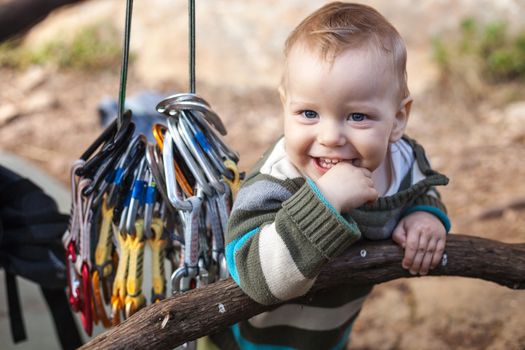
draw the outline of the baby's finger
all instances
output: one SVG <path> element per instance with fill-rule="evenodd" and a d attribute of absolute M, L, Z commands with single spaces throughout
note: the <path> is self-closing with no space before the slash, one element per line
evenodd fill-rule
<path fill-rule="evenodd" d="M 394 231 L 392 235 L 392 240 L 396 243 L 403 248 L 405 248 L 406 244 L 406 231 L 403 224 L 401 223 L 402 224 L 398 224 Z"/>
<path fill-rule="evenodd" d="M 369 170 L 365 168 L 361 168 L 361 167 L 359 168 L 366 177 L 371 178 L 372 176 L 372 172 Z"/>
<path fill-rule="evenodd" d="M 379 195 L 378 191 L 372 186 L 367 192 L 367 201 L 365 202 L 369 203 L 374 202 L 378 199 Z"/>
<path fill-rule="evenodd" d="M 410 273 L 414 275 L 420 272 L 422 262 L 427 250 L 427 247 L 429 243 L 429 238 L 425 235 L 419 235 L 419 243 L 415 257 L 409 271 L 410 271 Z"/>
<path fill-rule="evenodd" d="M 431 265 L 431 269 L 434 269 L 440 262 L 442 258 L 444 252 L 445 246 L 446 241 L 443 239 L 439 239 L 436 245 L 436 249 L 433 255 L 433 257 Z"/>
<path fill-rule="evenodd" d="M 431 266 L 432 261 L 433 263 L 433 258 L 435 251 L 437 243 L 436 240 L 430 240 L 427 249 L 420 267 L 419 272 L 422 276 L 428 274 L 429 269 Z"/>
<path fill-rule="evenodd" d="M 408 269 L 412 266 L 414 259 L 416 255 L 419 244 L 419 235 L 414 234 L 410 234 L 408 231 L 407 235 L 407 239 L 406 243 L 404 259 L 403 258 L 402 266 L 403 268 Z"/>

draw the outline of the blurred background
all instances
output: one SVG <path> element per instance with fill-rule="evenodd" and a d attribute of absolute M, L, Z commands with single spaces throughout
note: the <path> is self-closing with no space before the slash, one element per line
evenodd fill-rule
<path fill-rule="evenodd" d="M 414 100 L 407 133 L 424 145 L 434 168 L 450 177 L 450 184 L 441 190 L 453 224 L 452 231 L 513 243 L 525 242 L 525 94 L 525 0 L 438 0 L 361 1 L 376 8 L 400 31 L 407 44 L 409 84 Z M 60 7 L 22 36 L 0 43 L 0 147 L 2 151 L 25 159 L 67 187 L 69 167 L 102 130 L 96 108 L 103 98 L 117 99 L 118 95 L 125 0 L 85 0 L 73 5 Z M 241 154 L 241 170 L 247 170 L 282 132 L 280 104 L 277 92 L 281 71 L 282 47 L 288 33 L 301 19 L 326 2 L 319 0 L 219 0 L 198 0 L 197 5 L 197 93 L 207 100 L 222 118 L 228 130 L 226 141 Z M 354 327 L 350 349 L 525 349 L 525 293 L 482 281 L 459 278 L 429 277 L 394 281 L 376 287 Z M 188 91 L 187 1 L 150 0 L 135 1 L 131 37 L 131 59 L 128 81 L 128 97 L 146 90 L 161 92 Z M 9 344 L 5 299 L 0 297 L 0 336 Z M 5 19 L 13 16 L 1 10 L 12 1 L 0 0 L 0 31 L 5 29 Z M 45 337 L 38 339 L 39 348 L 54 348 L 57 344 Z M 33 347 L 28 343 L 12 348 Z M 34 341 L 34 335 L 28 330 L 29 339 Z"/>

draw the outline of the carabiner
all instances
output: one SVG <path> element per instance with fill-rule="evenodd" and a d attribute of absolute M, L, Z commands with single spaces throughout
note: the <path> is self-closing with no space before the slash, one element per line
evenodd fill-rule
<path fill-rule="evenodd" d="M 218 192 L 222 190 L 222 185 L 219 184 L 220 176 L 219 172 L 214 168 L 207 157 L 210 150 L 210 148 L 205 141 L 204 135 L 199 142 L 196 135 L 193 134 L 190 128 L 188 117 L 185 112 L 182 112 L 178 122 L 178 132 L 182 140 L 185 144 L 190 153 L 202 169 L 204 173 L 205 178 L 207 178 L 209 185 L 213 187 Z"/>
<path fill-rule="evenodd" d="M 116 234 L 119 247 L 119 259 L 116 274 L 113 283 L 111 302 L 112 308 L 112 312 L 111 317 L 113 326 L 120 323 L 120 312 L 124 309 L 126 293 L 126 282 L 129 263 L 130 249 L 128 235 L 120 232 Z"/>
<path fill-rule="evenodd" d="M 226 129 L 220 118 L 211 108 L 207 101 L 193 93 L 180 93 L 168 97 L 158 103 L 156 108 L 159 113 L 162 113 L 170 117 L 177 115 L 179 111 L 192 110 L 199 111 L 210 124 L 214 126 L 221 135 L 226 135 L 227 133 Z"/>
<path fill-rule="evenodd" d="M 185 201 L 182 197 L 178 190 L 177 185 L 176 173 L 175 170 L 173 156 L 173 144 L 171 136 L 168 132 L 164 137 L 163 160 L 164 170 L 166 178 L 166 186 L 167 194 L 169 201 L 173 207 L 179 210 L 191 210 L 191 204 Z"/>
<path fill-rule="evenodd" d="M 224 164 L 227 169 L 230 170 L 233 175 L 233 179 L 229 179 L 228 177 L 224 176 L 223 177 L 223 181 L 227 183 L 230 188 L 232 195 L 232 199 L 236 198 L 237 192 L 239 191 L 240 187 L 241 180 L 240 177 L 240 173 L 238 169 L 237 164 L 233 161 L 229 159 L 225 159 L 227 160 L 224 160 Z"/>
<path fill-rule="evenodd" d="M 81 321 L 84 329 L 89 336 L 91 336 L 93 328 L 92 307 L 92 300 L 91 285 L 90 274 L 88 265 L 84 262 L 82 265 L 82 297 L 81 310 Z"/>
<path fill-rule="evenodd" d="M 145 305 L 146 301 L 142 292 L 143 272 L 143 265 L 144 245 L 145 245 L 143 233 L 143 219 L 138 219 L 135 223 L 135 234 L 131 235 L 128 235 L 129 247 L 130 252 L 129 255 L 129 263 L 128 272 L 126 280 L 126 295 L 124 300 L 126 317 L 129 317 Z"/>
<path fill-rule="evenodd" d="M 153 218 L 150 228 L 152 235 L 148 241 L 151 251 L 152 284 L 151 302 L 155 303 L 165 298 L 166 296 L 166 283 L 164 269 L 164 264 L 166 240 L 162 239 L 164 231 L 164 226 L 163 221 L 159 218 Z"/>
<path fill-rule="evenodd" d="M 173 119 L 168 119 L 168 125 L 169 133 L 166 133 L 165 138 L 164 148 L 163 152 L 166 153 L 167 139 L 171 139 L 175 144 L 177 149 L 182 157 L 184 161 L 188 166 L 198 185 L 200 185 L 206 195 L 212 195 L 213 191 L 207 182 L 206 178 L 200 169 L 193 157 L 191 153 L 188 149 L 184 141 L 178 131 L 176 121 Z M 166 164 L 166 157 L 164 157 L 164 161 Z M 168 174 L 165 175 L 168 177 Z"/>
<path fill-rule="evenodd" d="M 198 275 L 198 267 L 190 267 L 186 266 L 182 266 L 175 270 L 171 277 L 172 293 L 175 294 L 180 292 L 184 292 L 197 287 L 197 282 L 196 278 Z"/>
<path fill-rule="evenodd" d="M 99 271 L 95 270 L 92 275 L 93 298 L 94 308 L 94 314 L 93 316 L 95 324 L 98 324 L 98 321 L 101 321 L 103 326 L 107 328 L 111 327 L 111 321 L 106 312 L 105 308 L 105 304 L 103 298 L 101 289 L 105 289 L 100 284 L 105 284 L 105 279 L 99 275 Z"/>
<path fill-rule="evenodd" d="M 80 295 L 80 287 L 81 283 L 78 275 L 76 271 L 75 266 L 77 258 L 75 250 L 75 245 L 73 241 L 70 241 L 67 246 L 66 253 L 66 267 L 67 271 L 68 293 L 68 299 L 72 309 L 74 312 L 78 312 L 81 308 Z"/>

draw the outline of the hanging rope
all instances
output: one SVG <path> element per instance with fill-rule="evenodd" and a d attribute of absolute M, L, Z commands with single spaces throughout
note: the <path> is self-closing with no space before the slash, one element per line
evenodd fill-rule
<path fill-rule="evenodd" d="M 195 59 L 196 55 L 195 44 L 196 39 L 195 30 L 195 0 L 189 0 L 188 5 L 189 9 L 188 13 L 189 17 L 188 21 L 189 25 L 189 65 L 190 93 L 196 93 L 195 74 Z"/>
<path fill-rule="evenodd" d="M 126 10 L 125 27 L 124 34 L 123 53 L 121 71 L 121 76 L 119 92 L 119 97 L 118 110 L 117 121 L 118 129 L 120 129 L 123 122 L 123 117 L 126 92 L 127 72 L 129 57 L 130 34 L 131 26 L 132 11 L 133 5 L 133 0 L 127 0 L 126 6 Z"/>

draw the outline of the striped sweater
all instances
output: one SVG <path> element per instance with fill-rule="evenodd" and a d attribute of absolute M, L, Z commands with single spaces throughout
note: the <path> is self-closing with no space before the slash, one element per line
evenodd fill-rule
<path fill-rule="evenodd" d="M 447 178 L 431 169 L 421 146 L 411 139 L 405 137 L 391 146 L 390 154 L 394 170 L 392 180 L 394 188 L 393 194 L 382 197 L 372 204 L 367 204 L 341 215 L 329 204 L 311 180 L 305 179 L 291 163 L 284 150 L 284 139 L 279 140 L 256 165 L 243 184 L 236 198 L 229 222 L 226 251 L 228 267 L 235 282 L 253 299 L 262 304 L 273 304 L 293 299 L 294 301 L 235 325 L 226 332 L 214 337 L 214 341 L 224 349 L 250 349 L 254 348 L 273 349 L 339 349 L 345 347 L 352 325 L 372 287 L 341 286 L 332 290 L 319 292 L 307 299 L 296 299 L 310 290 L 323 266 L 359 239 L 388 239 L 401 216 L 416 210 L 428 211 L 436 215 L 444 224 L 448 231 L 450 225 L 444 207 L 434 186 L 447 184 Z"/>

